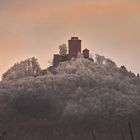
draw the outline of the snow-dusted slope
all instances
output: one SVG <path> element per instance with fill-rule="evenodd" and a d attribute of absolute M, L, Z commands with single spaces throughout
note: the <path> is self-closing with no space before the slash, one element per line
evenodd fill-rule
<path fill-rule="evenodd" d="M 32 77 L 20 78 L 12 80 L 3 80 L 0 84 L 0 90 L 1 98 L 5 98 L 4 103 L 7 109 L 6 111 L 11 113 L 14 118 L 18 117 L 45 118 L 49 120 L 57 119 L 61 119 L 69 117 L 75 117 L 78 119 L 82 119 L 86 118 L 90 119 L 99 118 L 110 118 L 126 117 L 134 115 L 139 114 L 140 110 L 140 78 L 135 76 L 135 74 L 127 71 L 125 67 L 118 68 L 114 62 L 101 56 L 97 55 L 95 61 L 95 62 L 85 59 L 81 57 L 72 60 L 68 62 L 61 63 L 55 70 L 55 74 L 48 72 L 45 76 Z"/>

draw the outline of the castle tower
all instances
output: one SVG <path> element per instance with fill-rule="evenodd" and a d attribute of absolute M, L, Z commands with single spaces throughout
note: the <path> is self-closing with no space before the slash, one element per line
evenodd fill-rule
<path fill-rule="evenodd" d="M 77 57 L 78 53 L 81 53 L 81 39 L 80 41 L 78 37 L 71 37 L 70 41 L 69 39 L 68 41 L 69 53 L 70 57 Z"/>
<path fill-rule="evenodd" d="M 83 54 L 84 58 L 89 59 L 89 50 L 88 49 L 84 49 L 83 52 Z"/>

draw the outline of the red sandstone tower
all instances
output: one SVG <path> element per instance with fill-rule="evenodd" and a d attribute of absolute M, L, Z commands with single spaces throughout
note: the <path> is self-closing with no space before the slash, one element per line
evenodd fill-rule
<path fill-rule="evenodd" d="M 69 40 L 68 41 L 69 53 L 70 57 L 77 57 L 78 53 L 81 53 L 81 39 L 80 41 L 78 37 L 73 37 Z"/>

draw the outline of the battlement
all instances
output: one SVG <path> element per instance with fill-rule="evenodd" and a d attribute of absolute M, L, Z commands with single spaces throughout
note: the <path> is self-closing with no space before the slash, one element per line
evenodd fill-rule
<path fill-rule="evenodd" d="M 79 40 L 79 38 L 77 37 L 71 37 L 71 40 Z"/>

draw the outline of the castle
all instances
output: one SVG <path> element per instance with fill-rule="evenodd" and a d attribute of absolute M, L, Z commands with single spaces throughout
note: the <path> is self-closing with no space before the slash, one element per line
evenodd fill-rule
<path fill-rule="evenodd" d="M 75 58 L 79 55 L 77 54 L 82 54 L 85 59 L 93 60 L 89 57 L 89 51 L 88 49 L 84 49 L 82 53 L 81 52 L 81 40 L 77 37 L 71 37 L 70 41 L 69 39 L 68 42 L 68 55 L 67 53 L 65 54 L 54 54 L 53 62 L 53 66 L 56 67 L 58 66 L 60 62 L 63 62 L 71 60 L 73 58 Z"/>

